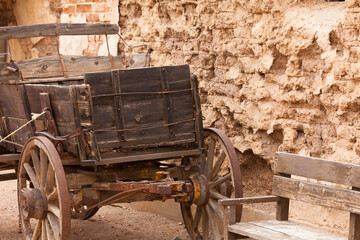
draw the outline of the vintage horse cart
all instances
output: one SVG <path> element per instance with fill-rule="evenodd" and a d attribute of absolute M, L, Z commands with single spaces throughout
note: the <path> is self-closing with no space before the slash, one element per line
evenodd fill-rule
<path fill-rule="evenodd" d="M 130 56 L 126 59 L 121 57 L 63 56 L 59 55 L 15 62 L 11 60 L 0 64 L 0 170 L 15 169 L 17 173 L 19 212 L 24 239 L 70 239 L 70 218 L 87 219 L 94 215 L 100 207 L 114 203 L 173 199 L 180 204 L 185 225 L 192 239 L 221 239 L 223 217 L 218 204 L 219 199 L 242 196 L 241 174 L 235 150 L 228 138 L 217 129 L 203 128 L 196 76 L 190 77 L 189 66 L 143 67 L 148 64 L 148 54 Z M 0 28 L 0 39 L 39 37 L 44 36 L 118 34 L 118 26 L 106 24 L 46 24 L 42 25 L 7 27 Z M 6 172 L 0 178 L 6 180 L 15 176 Z M 236 209 L 240 217 L 241 206 Z"/>

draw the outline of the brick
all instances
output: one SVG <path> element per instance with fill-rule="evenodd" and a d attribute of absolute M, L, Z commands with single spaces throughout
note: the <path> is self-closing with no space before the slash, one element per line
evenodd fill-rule
<path fill-rule="evenodd" d="M 87 22 L 99 22 L 99 14 L 95 14 L 91 13 L 92 14 L 86 14 L 86 18 Z"/>
<path fill-rule="evenodd" d="M 62 10 L 63 8 L 63 13 L 75 13 L 76 11 L 76 5 L 65 5 L 67 6 L 63 6 Z"/>
<path fill-rule="evenodd" d="M 77 7 L 77 12 L 91 12 L 92 6 L 92 4 L 78 4 Z"/>

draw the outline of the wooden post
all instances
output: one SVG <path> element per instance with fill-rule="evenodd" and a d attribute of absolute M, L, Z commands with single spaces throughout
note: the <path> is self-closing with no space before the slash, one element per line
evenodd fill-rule
<path fill-rule="evenodd" d="M 276 220 L 283 221 L 287 221 L 289 216 L 289 202 L 290 202 L 288 198 L 281 198 L 277 203 Z M 291 175 L 289 174 L 287 174 L 279 173 L 278 175 L 285 177 L 289 177 L 290 179 Z"/>
<path fill-rule="evenodd" d="M 348 239 L 351 240 L 360 240 L 360 215 L 350 212 L 350 218 L 349 231 L 349 235 Z M 354 187 L 351 188 L 354 190 L 359 191 L 360 189 L 360 188 Z"/>

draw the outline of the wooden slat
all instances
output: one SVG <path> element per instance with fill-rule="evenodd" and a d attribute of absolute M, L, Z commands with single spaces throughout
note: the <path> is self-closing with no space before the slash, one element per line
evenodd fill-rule
<path fill-rule="evenodd" d="M 360 165 L 348 163 L 337 162 L 318 158 L 308 157 L 287 153 L 279 152 L 275 161 L 274 168 L 275 172 L 285 173 L 320 180 L 351 186 L 360 187 L 360 183 L 359 179 L 360 173 Z"/>
<path fill-rule="evenodd" d="M 0 162 L 3 163 L 14 162 L 19 160 L 20 158 L 20 154 L 0 154 Z"/>
<path fill-rule="evenodd" d="M 152 160 L 169 159 L 173 158 L 177 158 L 187 156 L 194 156 L 198 155 L 202 153 L 202 149 L 192 149 L 194 150 L 177 151 L 169 152 L 157 153 L 149 154 L 137 155 L 121 157 L 116 158 L 102 159 L 102 161 L 94 161 L 92 160 L 82 161 L 81 165 L 84 166 L 104 165 L 111 164 L 119 163 L 134 162 Z"/>
<path fill-rule="evenodd" d="M 294 179 L 278 176 L 274 176 L 273 183 L 273 195 L 305 202 L 318 205 L 324 206 L 355 213 L 360 214 L 360 192 L 318 184 L 312 183 L 305 181 Z"/>
<path fill-rule="evenodd" d="M 345 240 L 348 238 L 333 234 L 320 230 L 290 222 L 286 221 L 269 220 L 267 221 L 254 222 L 246 223 L 238 223 L 234 225 L 229 226 L 229 230 L 237 233 L 251 237 L 255 239 L 268 240 L 310 240 Z"/>
<path fill-rule="evenodd" d="M 38 24 L 34 25 L 12 26 L 0 27 L 0 39 L 16 39 L 23 38 L 42 37 L 49 36 L 72 35 L 91 35 L 114 34 L 118 34 L 119 30 L 119 26 L 115 24 L 97 23 L 55 23 L 51 24 Z"/>
<path fill-rule="evenodd" d="M 0 172 L 0 181 L 5 181 L 17 179 L 17 173 L 11 173 L 1 174 Z"/>
<path fill-rule="evenodd" d="M 19 61 L 17 64 L 22 73 L 24 79 L 35 79 L 32 81 L 44 81 L 48 82 L 65 81 L 72 81 L 72 78 L 84 76 L 84 73 L 91 72 L 110 71 L 112 68 L 111 62 L 108 56 L 85 56 L 67 55 L 63 55 L 64 62 L 66 67 L 66 73 L 70 78 L 62 78 L 63 74 L 59 58 L 56 54 L 55 56 L 50 56 L 34 59 L 30 59 Z M 146 57 L 145 54 L 134 54 L 127 56 L 127 66 L 130 68 L 138 67 L 143 65 Z M 120 56 L 113 56 L 115 70 L 123 68 L 122 63 L 123 58 Z M 14 78 L 14 75 L 9 75 L 9 79 L 21 79 L 19 78 Z M 74 79 L 80 81 L 83 79 Z M 53 78 L 51 79 L 43 79 L 45 78 Z"/>
<path fill-rule="evenodd" d="M 274 196 L 262 196 L 260 197 L 253 197 L 239 198 L 235 198 L 219 200 L 219 204 L 225 206 L 235 205 L 250 204 L 257 203 L 272 202 L 276 202 L 280 200 L 280 197 Z"/>
<path fill-rule="evenodd" d="M 34 59 L 19 61 L 18 65 L 23 75 L 24 79 L 34 79 L 45 78 L 62 77 L 63 74 L 59 58 L 56 54 L 55 56 L 51 56 Z M 94 72 L 107 70 L 111 70 L 111 63 L 109 57 L 105 56 L 83 56 L 63 55 L 64 62 L 66 67 L 66 72 L 69 77 L 76 77 L 83 76 L 85 72 Z M 122 56 L 113 56 L 114 60 L 115 68 L 122 68 Z"/>

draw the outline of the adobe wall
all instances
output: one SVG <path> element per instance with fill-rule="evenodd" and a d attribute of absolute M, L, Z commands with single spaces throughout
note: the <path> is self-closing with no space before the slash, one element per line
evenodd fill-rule
<path fill-rule="evenodd" d="M 228 134 L 238 151 L 245 180 L 245 195 L 270 194 L 273 158 L 276 151 L 284 151 L 354 163 L 360 163 L 360 123 L 359 119 L 360 95 L 360 44 L 359 39 L 360 11 L 359 0 L 347 0 L 343 2 L 327 2 L 323 0 L 285 0 L 281 1 L 265 0 L 226 0 L 218 1 L 212 0 L 140 1 L 122 0 L 120 4 L 120 20 L 121 34 L 132 44 L 146 42 L 153 48 L 152 65 L 190 64 L 192 71 L 199 76 L 205 125 L 221 128 Z M 321 209 L 310 207 L 315 210 L 307 213 L 300 211 L 292 211 L 292 217 L 309 223 L 314 221 L 334 231 L 341 230 L 346 231 L 348 214 L 333 211 L 326 213 Z M 120 45 L 120 51 L 128 53 L 132 50 Z M 320 219 L 314 220 L 314 211 Z"/>

